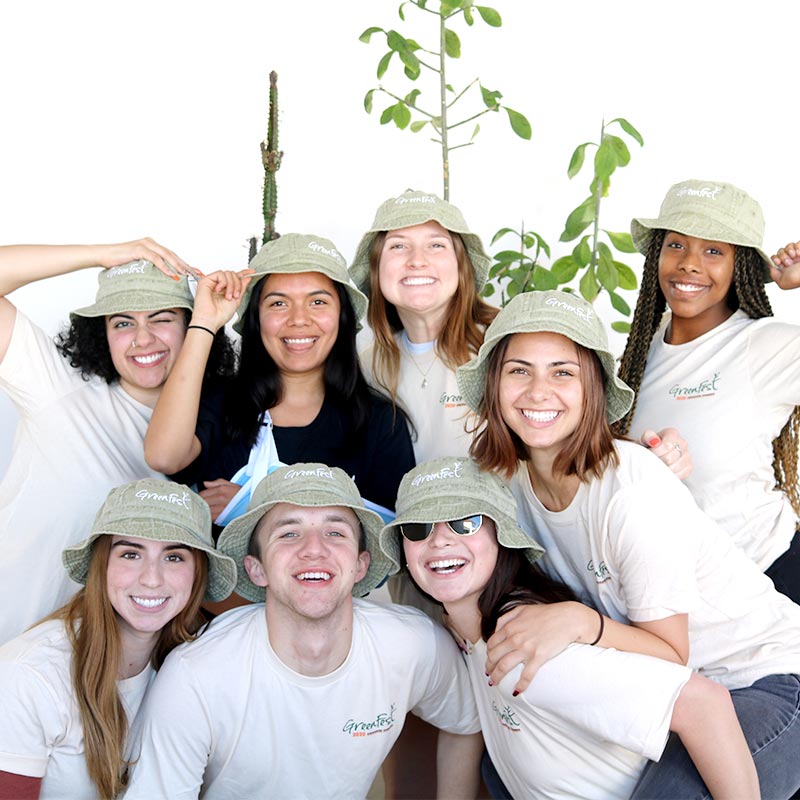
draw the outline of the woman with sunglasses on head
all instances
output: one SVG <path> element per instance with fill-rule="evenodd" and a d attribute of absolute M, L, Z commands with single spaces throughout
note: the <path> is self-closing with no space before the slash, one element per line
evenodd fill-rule
<path fill-rule="evenodd" d="M 614 438 L 609 426 L 628 411 L 633 392 L 616 375 L 604 328 L 591 305 L 571 293 L 535 292 L 515 297 L 496 318 L 476 359 L 459 370 L 458 381 L 468 405 L 479 414 L 481 427 L 471 451 L 480 466 L 509 478 L 521 527 L 545 546 L 542 568 L 618 624 L 603 634 L 602 642 L 618 649 L 647 654 L 686 664 L 729 689 L 743 730 L 754 757 L 764 797 L 789 797 L 800 785 L 800 765 L 792 756 L 800 745 L 800 607 L 789 601 L 697 506 L 687 488 L 642 446 Z M 517 687 L 523 690 L 538 667 L 573 641 L 591 641 L 598 629 L 597 613 L 584 604 L 570 602 L 513 609 L 488 643 L 489 671 L 495 681 L 523 660 L 527 663 Z M 671 741 L 658 765 L 648 765 L 634 797 L 681 797 L 702 792 L 702 781 L 679 742 Z"/>
<path fill-rule="evenodd" d="M 485 675 L 486 644 L 500 616 L 521 605 L 573 601 L 569 588 L 546 577 L 534 564 L 543 550 L 516 526 L 514 496 L 497 476 L 480 470 L 473 461 L 443 457 L 420 465 L 406 475 L 398 492 L 397 519 L 381 531 L 381 548 L 398 570 L 403 563 L 420 589 L 444 606 L 447 623 L 464 653 L 488 751 L 498 772 L 513 797 L 560 798 L 628 798 L 648 758 L 659 758 L 670 729 L 680 734 L 714 797 L 759 797 L 757 775 L 727 691 L 685 667 L 649 657 L 602 648 L 601 643 L 617 624 L 609 620 L 594 642 L 572 645 L 545 665 L 523 694 L 514 690 L 516 672 L 495 686 Z"/>
<path fill-rule="evenodd" d="M 95 517 L 90 536 L 63 551 L 63 562 L 71 578 L 84 586 L 69 603 L 26 632 L 0 648 L 0 797 L 21 800 L 32 798 L 116 798 L 127 785 L 128 768 L 137 758 L 138 711 L 155 673 L 173 647 L 197 637 L 205 621 L 200 602 L 221 600 L 231 592 L 237 578 L 234 561 L 213 548 L 209 510 L 187 487 L 157 479 L 145 479 L 113 489 Z"/>
<path fill-rule="evenodd" d="M 0 247 L 0 386 L 20 413 L 13 450 L 0 490 L 0 546 L 6 554 L 0 562 L 0 644 L 9 640 L 64 603 L 79 588 L 62 569 L 58 555 L 65 546 L 79 540 L 110 488 L 135 479 L 158 474 L 144 462 L 143 439 L 152 410 L 183 344 L 193 301 L 186 276 L 192 269 L 174 253 L 149 238 L 113 245 L 16 245 Z M 13 304 L 9 294 L 32 282 L 100 266 L 95 303 L 71 312 L 69 326 L 53 340 Z M 212 380 L 232 372 L 234 354 L 224 334 L 216 338 L 205 378 Z"/>
<path fill-rule="evenodd" d="M 637 394 L 631 410 L 617 424 L 618 433 L 637 436 L 656 419 L 677 427 L 691 446 L 695 469 L 686 482 L 701 508 L 771 577 L 778 589 L 800 602 L 800 536 L 796 533 L 800 504 L 797 463 L 800 432 L 800 372 L 800 327 L 775 321 L 764 284 L 772 279 L 782 290 L 800 287 L 800 266 L 795 245 L 789 245 L 770 259 L 762 249 L 764 218 L 759 204 L 739 188 L 726 183 L 691 180 L 671 186 L 656 219 L 635 218 L 631 225 L 634 243 L 645 258 L 641 290 L 619 374 Z"/>
<path fill-rule="evenodd" d="M 414 462 L 410 439 L 402 414 L 395 415 L 389 403 L 369 388 L 360 369 L 355 344 L 359 322 L 366 310 L 367 299 L 351 284 L 343 258 L 330 240 L 315 235 L 287 234 L 264 245 L 246 270 L 223 283 L 200 279 L 191 324 L 208 332 L 183 350 L 150 423 L 145 442 L 145 454 L 149 465 L 190 484 L 204 485 L 200 495 L 209 502 L 213 518 L 223 525 L 248 504 L 233 479 L 237 472 L 268 450 L 272 457 L 261 462 L 265 472 L 252 476 L 250 485 L 256 485 L 276 463 L 318 462 L 340 467 L 353 477 L 365 500 L 392 509 L 401 476 Z M 203 394 L 201 381 L 213 335 L 239 310 L 239 318 L 233 327 L 242 335 L 239 367 L 234 379 L 216 391 Z M 238 512 L 227 507 L 238 496 Z"/>

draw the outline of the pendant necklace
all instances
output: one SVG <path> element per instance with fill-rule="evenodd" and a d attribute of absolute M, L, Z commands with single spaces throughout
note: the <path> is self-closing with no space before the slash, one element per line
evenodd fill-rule
<path fill-rule="evenodd" d="M 413 345 L 408 338 L 404 331 L 403 336 L 405 340 L 405 349 L 411 361 L 411 362 L 422 377 L 420 388 L 425 389 L 428 384 L 428 375 L 436 362 L 437 358 L 434 351 L 433 357 L 429 365 L 424 370 L 419 364 L 412 350 Z M 427 352 L 435 349 L 433 342 L 431 347 Z"/>

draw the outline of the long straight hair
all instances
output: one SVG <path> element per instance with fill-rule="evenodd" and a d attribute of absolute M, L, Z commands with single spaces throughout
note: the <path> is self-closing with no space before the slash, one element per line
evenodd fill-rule
<path fill-rule="evenodd" d="M 616 423 L 615 430 L 622 435 L 629 433 L 636 406 L 636 402 L 645 371 L 651 342 L 659 326 L 667 304 L 658 279 L 658 265 L 667 230 L 656 229 L 652 232 L 646 254 L 641 287 L 625 349 L 620 363 L 619 376 L 636 392 L 634 404 L 628 414 Z M 727 305 L 733 311 L 740 309 L 754 320 L 774 315 L 763 283 L 763 260 L 753 248 L 734 245 L 734 275 L 727 297 Z M 777 437 L 773 441 L 773 469 L 776 487 L 787 496 L 796 516 L 800 516 L 800 486 L 798 482 L 798 448 L 800 444 L 800 408 L 796 406 Z"/>
<path fill-rule="evenodd" d="M 575 343 L 583 392 L 583 411 L 578 426 L 565 443 L 554 463 L 554 472 L 563 476 L 576 475 L 582 482 L 601 477 L 607 466 L 618 466 L 619 460 L 614 444 L 614 437 L 606 417 L 606 395 L 604 371 L 595 352 Z M 501 340 L 490 354 L 483 402 L 474 430 L 477 434 L 470 447 L 470 454 L 482 469 L 497 472 L 507 479 L 512 477 L 520 461 L 527 462 L 529 455 L 526 446 L 506 423 L 502 415 L 500 400 L 500 386 L 503 364 L 512 333 Z"/>
<path fill-rule="evenodd" d="M 465 363 L 477 352 L 483 342 L 485 329 L 500 311 L 478 297 L 473 267 L 461 236 L 449 230 L 457 262 L 458 282 L 456 291 L 450 302 L 444 325 L 437 338 L 436 353 L 451 370 Z M 379 232 L 374 238 L 369 256 L 370 290 L 368 320 L 375 339 L 372 368 L 376 381 L 387 393 L 396 407 L 400 353 L 394 334 L 404 329 L 396 307 L 385 299 L 380 288 L 379 264 L 387 232 Z"/>
<path fill-rule="evenodd" d="M 127 715 L 117 689 L 117 678 L 122 656 L 122 648 L 116 614 L 109 598 L 107 588 L 107 566 L 111 543 L 110 535 L 102 535 L 94 542 L 85 586 L 65 605 L 46 619 L 63 619 L 72 650 L 72 684 L 82 723 L 87 772 L 95 786 L 99 797 L 108 800 L 117 796 L 127 786 L 128 770 L 132 762 L 125 759 L 124 754 L 128 731 Z M 205 622 L 201 604 L 205 591 L 208 569 L 207 555 L 201 551 L 195 551 L 195 570 L 192 588 L 187 604 L 161 631 L 152 655 L 151 664 L 158 669 L 170 651 L 179 644 L 194 639 Z"/>

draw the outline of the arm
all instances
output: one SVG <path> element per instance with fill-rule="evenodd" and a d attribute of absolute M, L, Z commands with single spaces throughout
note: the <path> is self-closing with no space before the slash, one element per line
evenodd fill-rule
<path fill-rule="evenodd" d="M 480 782 L 480 766 L 484 745 L 481 733 L 462 735 L 454 734 L 443 731 L 439 731 L 437 751 L 437 797 L 458 800 L 462 798 L 466 799 L 477 798 Z"/>
<path fill-rule="evenodd" d="M 682 690 L 674 706 L 670 729 L 679 735 L 685 747 L 712 796 L 718 800 L 725 798 L 760 798 L 758 778 L 755 766 L 727 689 L 694 673 Z"/>
<path fill-rule="evenodd" d="M 800 242 L 788 244 L 771 257 L 774 266 L 770 268 L 770 274 L 775 283 L 784 290 L 800 287 Z"/>
<path fill-rule="evenodd" d="M 242 293 L 249 282 L 251 271 L 245 270 L 239 273 L 220 271 L 199 279 L 190 326 L 200 326 L 208 330 L 189 327 L 184 343 L 162 391 L 152 415 L 144 441 L 145 459 L 150 467 L 166 474 L 173 474 L 186 467 L 198 457 L 201 451 L 200 441 L 195 435 L 203 377 L 213 342 L 213 335 L 231 319 L 237 310 Z"/>
<path fill-rule="evenodd" d="M 0 770 L 0 800 L 39 800 L 41 787 L 42 778 L 38 778 L 6 772 Z"/>

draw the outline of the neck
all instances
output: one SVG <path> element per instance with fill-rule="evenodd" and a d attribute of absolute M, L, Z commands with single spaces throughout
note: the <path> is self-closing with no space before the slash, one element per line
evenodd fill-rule
<path fill-rule="evenodd" d="M 575 475 L 563 475 L 553 470 L 553 463 L 557 454 L 551 455 L 540 450 L 532 450 L 526 463 L 527 471 L 532 488 L 538 499 L 549 511 L 557 512 L 562 511 L 568 507 L 574 498 L 581 484 L 580 479 Z"/>
<path fill-rule="evenodd" d="M 311 373 L 293 374 L 281 373 L 282 389 L 282 397 L 279 403 L 269 410 L 274 424 L 280 427 L 292 427 L 308 425 L 312 422 L 320 412 L 325 396 L 325 389 L 322 368 Z"/>
<path fill-rule="evenodd" d="M 141 633 L 120 627 L 121 658 L 117 676 L 118 680 L 129 678 L 141 673 L 150 661 L 160 632 L 152 633 Z"/>
<path fill-rule="evenodd" d="M 735 312 L 728 308 L 720 310 L 712 309 L 708 313 L 690 318 L 682 318 L 672 315 L 664 340 L 669 344 L 678 345 L 693 341 L 726 321 Z"/>
<path fill-rule="evenodd" d="M 163 387 L 161 386 L 151 389 L 145 389 L 134 385 L 120 378 L 120 386 L 124 392 L 137 401 L 154 409 Z"/>
<path fill-rule="evenodd" d="M 277 656 L 287 667 L 300 674 L 310 677 L 317 677 L 329 674 L 339 667 L 346 660 L 352 644 L 353 622 L 352 602 L 347 603 L 322 619 L 309 619 L 277 603 L 271 603 L 268 595 L 265 607 L 269 643 Z"/>
<path fill-rule="evenodd" d="M 444 603 L 447 617 L 445 621 L 446 626 L 451 628 L 459 638 L 474 644 L 482 638 L 481 626 L 482 620 L 477 603 L 474 598 L 465 598 L 460 601 Z"/>
<path fill-rule="evenodd" d="M 397 309 L 399 317 L 408 338 L 412 343 L 419 344 L 436 340 L 444 326 L 445 315 L 437 313 L 435 319 L 429 314 L 420 314 L 412 311 Z"/>

